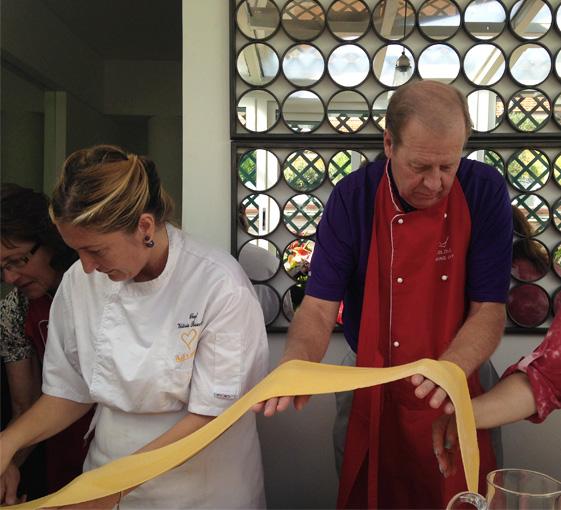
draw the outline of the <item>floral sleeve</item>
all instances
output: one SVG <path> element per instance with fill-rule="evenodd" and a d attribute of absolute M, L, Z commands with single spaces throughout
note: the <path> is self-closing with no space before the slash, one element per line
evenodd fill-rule
<path fill-rule="evenodd" d="M 502 379 L 517 371 L 521 371 L 527 374 L 535 398 L 537 413 L 527 419 L 537 423 L 541 422 L 553 411 L 561 408 L 561 314 L 558 314 L 554 320 L 541 344 L 531 353 L 515 364 L 508 368 Z"/>
<path fill-rule="evenodd" d="M 26 337 L 24 333 L 24 328 L 28 305 L 27 299 L 14 288 L 0 303 L 0 356 L 5 363 L 9 363 L 19 361 L 31 357 L 33 353 L 33 348 L 30 341 Z"/>

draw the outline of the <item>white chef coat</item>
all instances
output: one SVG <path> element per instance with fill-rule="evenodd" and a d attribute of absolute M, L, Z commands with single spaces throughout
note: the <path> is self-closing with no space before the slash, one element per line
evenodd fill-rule
<path fill-rule="evenodd" d="M 43 369 L 43 393 L 84 403 L 97 403 L 96 430 L 84 468 L 91 469 L 119 457 L 132 453 L 170 428 L 188 412 L 217 416 L 265 376 L 268 365 L 268 348 L 262 312 L 252 287 L 242 269 L 232 257 L 197 241 L 187 234 L 168 224 L 169 252 L 165 268 L 158 278 L 145 282 L 114 282 L 102 273 L 84 274 L 79 261 L 65 274 L 51 307 L 49 334 Z M 261 456 L 253 413 L 249 413 L 213 443 L 185 464 L 141 486 L 122 500 L 120 508 L 264 508 Z"/>

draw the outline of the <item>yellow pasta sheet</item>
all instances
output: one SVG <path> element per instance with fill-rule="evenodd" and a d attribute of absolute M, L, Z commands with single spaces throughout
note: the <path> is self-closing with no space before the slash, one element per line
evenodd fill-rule
<path fill-rule="evenodd" d="M 95 499 L 137 486 L 183 463 L 196 454 L 224 432 L 256 403 L 278 396 L 310 395 L 346 391 L 382 384 L 417 374 L 421 374 L 443 388 L 451 398 L 456 410 L 460 448 L 468 489 L 477 493 L 479 461 L 475 424 L 466 378 L 462 370 L 451 362 L 423 359 L 406 365 L 384 368 L 368 368 L 346 367 L 295 360 L 282 364 L 222 414 L 197 431 L 174 443 L 155 450 L 121 458 L 94 470 L 84 473 L 57 492 L 36 500 L 9 507 L 15 509 L 36 509 L 74 504 Z"/>

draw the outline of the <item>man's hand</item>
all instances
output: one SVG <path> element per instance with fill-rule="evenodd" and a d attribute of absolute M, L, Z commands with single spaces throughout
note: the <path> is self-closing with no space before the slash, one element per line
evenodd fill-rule
<path fill-rule="evenodd" d="M 438 409 L 444 404 L 443 410 L 445 414 L 450 415 L 454 413 L 454 407 L 447 394 L 444 389 L 437 387 L 435 383 L 419 374 L 417 374 L 411 377 L 411 382 L 416 388 L 414 392 L 416 397 L 423 400 L 426 397 L 432 392 L 434 392 L 429 401 L 429 405 L 431 408 Z"/>
<path fill-rule="evenodd" d="M 26 498 L 25 494 L 22 498 L 17 498 L 17 490 L 20 480 L 20 473 L 18 468 L 14 463 L 10 462 L 7 466 L 4 472 L 0 477 L 0 505 L 12 505 L 25 502 Z"/>
<path fill-rule="evenodd" d="M 458 447 L 458 435 L 455 415 L 442 415 L 433 423 L 432 432 L 433 447 L 439 466 L 440 471 L 444 477 L 453 476 L 457 470 L 456 461 L 459 450 Z"/>
<path fill-rule="evenodd" d="M 291 402 L 293 402 L 294 408 L 299 411 L 307 404 L 311 397 L 307 395 L 305 396 L 285 397 L 287 396 L 279 397 L 275 397 L 263 402 L 258 403 L 253 406 L 252 409 L 255 413 L 263 412 L 264 416 L 269 417 L 273 416 L 278 412 L 283 412 L 288 408 Z"/>

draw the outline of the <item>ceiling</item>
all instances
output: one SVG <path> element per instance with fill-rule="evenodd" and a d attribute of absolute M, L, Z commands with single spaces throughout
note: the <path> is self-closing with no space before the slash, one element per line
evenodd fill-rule
<path fill-rule="evenodd" d="M 180 61 L 182 44 L 181 0 L 41 0 L 67 27 L 89 47 L 104 59 L 143 60 L 163 60 Z"/>

